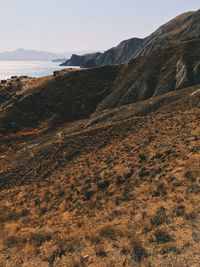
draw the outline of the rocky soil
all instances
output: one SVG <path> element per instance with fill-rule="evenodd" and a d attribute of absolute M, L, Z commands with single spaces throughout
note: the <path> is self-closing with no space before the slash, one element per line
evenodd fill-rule
<path fill-rule="evenodd" d="M 165 95 L 160 103 L 160 96 L 154 100 L 155 110 L 149 107 L 151 100 L 113 110 L 111 115 L 108 111 L 86 120 L 63 124 L 60 128 L 44 133 L 36 130 L 28 133 L 21 132 L 16 135 L 6 137 L 1 147 L 0 162 L 1 175 L 0 184 L 0 226 L 1 230 L 0 241 L 0 258 L 1 266 L 161 266 L 198 266 L 200 259 L 199 191 L 200 171 L 200 124 L 200 85 Z M 136 111 L 145 110 L 143 114 Z"/>

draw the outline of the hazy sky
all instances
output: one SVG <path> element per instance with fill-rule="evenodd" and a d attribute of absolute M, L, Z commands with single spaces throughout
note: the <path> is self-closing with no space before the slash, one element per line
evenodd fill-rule
<path fill-rule="evenodd" d="M 177 15 L 186 11 L 197 10 L 200 8 L 200 0 L 0 0 L 0 24 L 1 34 L 0 51 L 7 50 L 13 50 L 17 48 L 35 49 L 59 52 L 81 50 L 103 50 L 116 45 L 121 41 L 133 37 L 144 37 L 148 35 L 165 22 Z"/>

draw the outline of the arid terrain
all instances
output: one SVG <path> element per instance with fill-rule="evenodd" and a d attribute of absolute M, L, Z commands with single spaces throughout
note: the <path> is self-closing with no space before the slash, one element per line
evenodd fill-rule
<path fill-rule="evenodd" d="M 42 78 L 16 77 L 0 83 L 0 267 L 55 267 L 59 266 L 80 267 L 88 266 L 95 267 L 127 266 L 166 267 L 200 267 L 200 40 L 198 36 L 185 40 L 177 40 L 153 51 L 147 55 L 135 58 L 125 64 L 89 69 L 70 69 L 57 72 L 52 76 Z"/>

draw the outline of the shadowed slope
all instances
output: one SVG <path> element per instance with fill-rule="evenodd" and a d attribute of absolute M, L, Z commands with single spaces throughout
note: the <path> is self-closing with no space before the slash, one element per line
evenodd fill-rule
<path fill-rule="evenodd" d="M 0 98 L 2 102 L 0 114 L 0 127 L 1 133 L 18 132 L 24 129 L 28 128 L 32 129 L 36 127 L 40 127 L 46 129 L 59 125 L 62 123 L 87 118 L 96 112 L 107 109 L 115 108 L 124 105 L 134 103 L 169 92 L 180 89 L 200 83 L 200 38 L 188 41 L 183 41 L 155 51 L 152 54 L 134 59 L 129 63 L 124 65 L 102 67 L 102 68 L 67 71 L 62 71 L 54 76 L 36 80 L 38 79 L 33 80 L 33 84 L 19 89 L 11 89 L 0 89 Z"/>

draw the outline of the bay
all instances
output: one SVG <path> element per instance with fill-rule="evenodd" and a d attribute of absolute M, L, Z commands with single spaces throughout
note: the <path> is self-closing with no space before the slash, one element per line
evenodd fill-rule
<path fill-rule="evenodd" d="M 53 74 L 54 71 L 60 70 L 68 67 L 63 66 L 59 66 L 59 63 L 55 62 L 47 61 L 0 61 L 0 80 L 9 78 L 12 76 L 24 76 L 37 77 L 41 77 Z"/>

